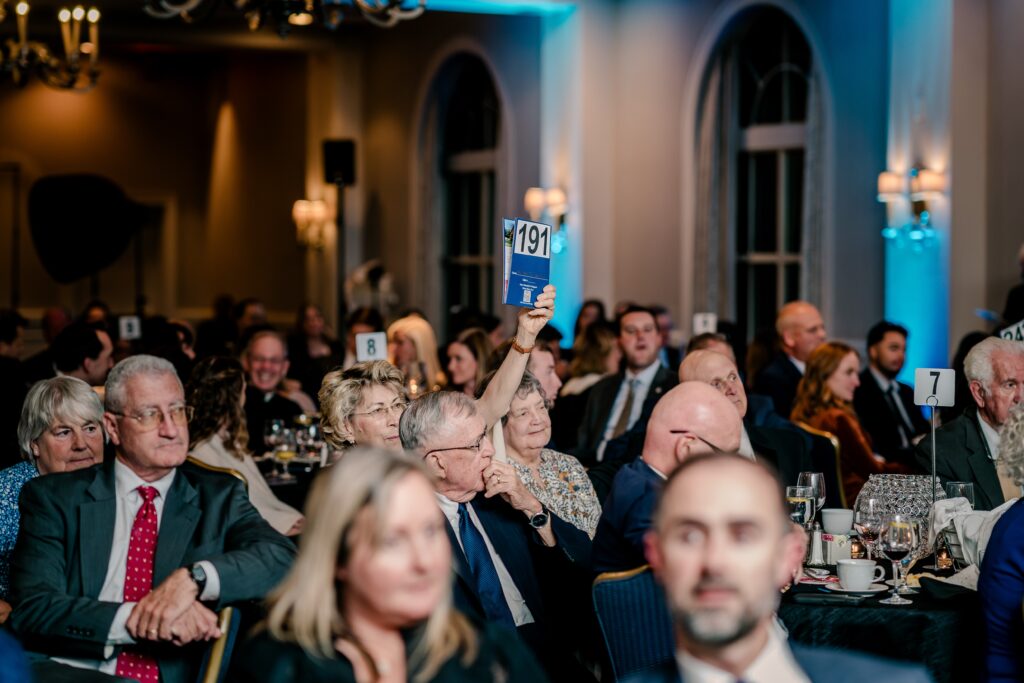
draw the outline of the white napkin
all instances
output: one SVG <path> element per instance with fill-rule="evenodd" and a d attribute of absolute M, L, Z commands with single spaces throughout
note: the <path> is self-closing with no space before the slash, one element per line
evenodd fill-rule
<path fill-rule="evenodd" d="M 930 534 L 929 543 L 933 543 L 938 534 L 951 527 L 956 532 L 966 563 L 980 566 L 992 529 L 1001 516 L 1017 499 L 1012 499 L 991 511 L 973 511 L 966 498 L 959 497 L 937 501 L 930 514 Z"/>

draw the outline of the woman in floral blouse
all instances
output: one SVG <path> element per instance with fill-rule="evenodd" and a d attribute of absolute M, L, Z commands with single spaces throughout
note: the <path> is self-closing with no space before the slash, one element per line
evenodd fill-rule
<path fill-rule="evenodd" d="M 504 439 L 508 458 L 526 487 L 549 509 L 593 538 L 601 512 L 599 501 L 584 468 L 575 457 L 546 448 L 551 439 L 550 403 L 546 398 L 538 380 L 526 371 L 508 411 L 502 419 Z"/>

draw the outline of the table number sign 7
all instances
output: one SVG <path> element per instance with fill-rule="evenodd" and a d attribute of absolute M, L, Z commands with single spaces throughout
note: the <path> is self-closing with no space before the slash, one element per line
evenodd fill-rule
<path fill-rule="evenodd" d="M 916 405 L 940 406 L 945 407 L 955 405 L 955 371 L 951 369 L 919 368 L 915 370 L 914 400 Z"/>

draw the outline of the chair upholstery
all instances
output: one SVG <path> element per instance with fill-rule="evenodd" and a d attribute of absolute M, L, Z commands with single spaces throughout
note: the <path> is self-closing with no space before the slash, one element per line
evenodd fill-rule
<path fill-rule="evenodd" d="M 248 483 L 247 479 L 243 473 L 237 470 L 211 465 L 200 460 L 192 456 L 188 456 L 187 461 L 192 464 L 206 470 L 224 473 L 239 479 L 248 490 Z"/>
<path fill-rule="evenodd" d="M 595 580 L 593 586 L 593 601 L 598 621 L 613 670 L 614 680 L 621 680 L 633 673 L 657 667 L 674 658 L 674 643 L 673 628 L 663 589 L 656 582 L 649 565 L 626 571 L 601 573 Z"/>
<path fill-rule="evenodd" d="M 826 506 L 832 507 L 838 503 L 841 508 L 850 508 L 846 500 L 841 463 L 839 438 L 830 432 L 817 429 L 803 422 L 796 422 L 800 428 L 812 435 L 814 443 L 811 454 L 813 463 L 817 471 L 821 471 L 824 475 L 826 480 Z M 831 443 L 831 450 L 827 447 Z M 837 494 L 834 498 L 832 492 Z"/>
<path fill-rule="evenodd" d="M 197 679 L 197 683 L 220 683 L 227 680 L 227 674 L 239 628 L 240 618 L 239 612 L 236 608 L 228 606 L 222 609 L 218 616 L 218 625 L 221 631 L 221 636 L 211 643 L 203 659 Z"/>

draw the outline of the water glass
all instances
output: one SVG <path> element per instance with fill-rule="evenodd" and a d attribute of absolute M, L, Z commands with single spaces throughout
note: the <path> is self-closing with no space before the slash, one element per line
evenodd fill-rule
<path fill-rule="evenodd" d="M 808 486 L 813 489 L 815 501 L 815 511 L 821 510 L 825 504 L 826 490 L 824 474 L 819 472 L 801 472 L 798 476 L 797 486 Z"/>
<path fill-rule="evenodd" d="M 815 496 L 813 488 L 809 486 L 788 486 L 786 489 L 786 500 L 789 507 L 789 514 L 792 521 L 808 529 L 814 517 L 815 509 Z"/>
<path fill-rule="evenodd" d="M 882 552 L 892 562 L 893 589 L 890 597 L 880 601 L 881 604 L 896 605 L 905 605 L 912 604 L 911 600 L 904 598 L 899 595 L 901 573 L 899 567 L 900 562 L 905 558 L 909 557 L 916 547 L 916 538 L 915 528 L 910 519 L 902 515 L 892 515 L 886 517 L 882 525 L 879 541 Z"/>
<path fill-rule="evenodd" d="M 974 487 L 973 482 L 951 481 L 945 483 L 945 490 L 947 498 L 965 497 L 973 510 L 975 505 Z"/>

